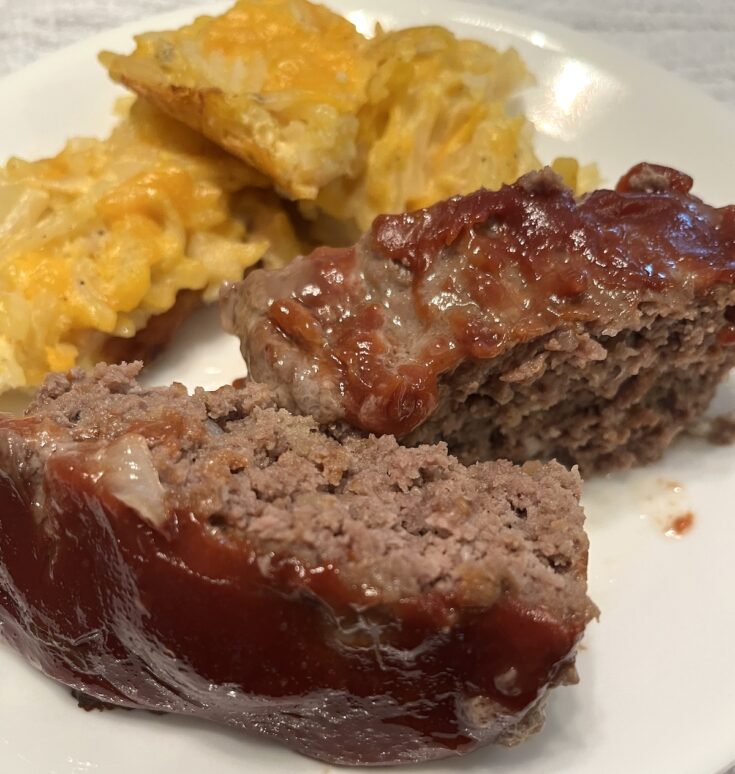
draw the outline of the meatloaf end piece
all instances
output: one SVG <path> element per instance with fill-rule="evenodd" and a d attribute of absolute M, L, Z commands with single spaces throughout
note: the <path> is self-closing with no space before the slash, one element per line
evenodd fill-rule
<path fill-rule="evenodd" d="M 241 347 L 253 378 L 272 385 L 282 406 L 315 416 L 321 423 L 344 422 L 373 433 L 392 433 L 408 444 L 447 440 L 450 450 L 466 462 L 491 458 L 559 460 L 580 465 L 583 473 L 654 461 L 678 433 L 702 413 L 735 357 L 735 207 L 713 208 L 689 193 L 692 179 L 670 168 L 646 164 L 633 168 L 614 190 L 600 190 L 577 200 L 550 170 L 530 174 L 496 192 L 481 190 L 414 213 L 379 217 L 355 248 L 321 249 L 277 272 L 257 271 L 223 293 L 222 316 L 225 328 L 241 337 Z"/>
<path fill-rule="evenodd" d="M 272 737 L 310 756 L 337 763 L 383 764 L 426 760 L 466 752 L 486 743 L 514 744 L 539 727 L 549 687 L 575 681 L 575 648 L 595 610 L 586 595 L 587 542 L 579 500 L 580 477 L 557 464 L 516 467 L 506 461 L 465 467 L 438 445 L 405 448 L 389 436 L 331 438 L 312 421 L 277 408 L 270 390 L 257 384 L 189 395 L 183 386 L 145 390 L 135 379 L 140 366 L 99 366 L 91 376 L 76 372 L 50 377 L 24 419 L 0 418 L 0 634 L 46 674 L 101 703 L 199 716 Z"/>

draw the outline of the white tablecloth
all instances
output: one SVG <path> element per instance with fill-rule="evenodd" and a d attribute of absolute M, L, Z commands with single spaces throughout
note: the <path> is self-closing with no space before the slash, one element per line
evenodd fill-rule
<path fill-rule="evenodd" d="M 557 21 L 568 26 L 592 33 L 609 42 L 654 61 L 696 83 L 716 97 L 735 107 L 735 0 L 491 0 L 494 5 Z M 0 0 L 0 75 L 12 71 L 52 50 L 82 38 L 94 32 L 148 15 L 181 7 L 192 0 Z M 401 2 L 420 2 L 420 0 L 397 0 Z"/>

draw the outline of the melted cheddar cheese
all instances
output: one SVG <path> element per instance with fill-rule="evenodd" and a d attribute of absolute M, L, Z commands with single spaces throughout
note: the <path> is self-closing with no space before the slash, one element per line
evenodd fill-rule
<path fill-rule="evenodd" d="M 482 187 L 496 189 L 541 166 L 533 147 L 533 128 L 524 115 L 509 110 L 508 102 L 533 80 L 514 48 L 502 52 L 478 41 L 458 39 L 447 29 L 435 26 L 404 29 L 386 33 L 379 29 L 365 52 L 373 63 L 374 74 L 369 82 L 367 100 L 359 112 L 358 164 L 354 172 L 336 180 L 321 189 L 316 201 L 318 209 L 345 224 L 352 224 L 352 236 L 369 228 L 376 215 L 418 209 L 457 194 L 465 194 Z M 553 163 L 573 189 L 594 181 L 595 168 L 581 168 L 572 158 Z"/>
<path fill-rule="evenodd" d="M 239 279 L 245 268 L 258 261 L 269 246 L 263 238 L 249 239 L 242 221 L 231 212 L 230 199 L 234 193 L 261 180 L 251 169 L 145 103 L 139 101 L 107 140 L 74 139 L 54 158 L 34 162 L 12 159 L 0 173 L 0 392 L 39 383 L 48 371 L 65 370 L 78 363 L 89 365 L 95 358 L 98 335 L 131 337 L 144 327 L 150 318 L 172 308 L 180 290 L 197 290 L 212 300 L 223 281 Z"/>
<path fill-rule="evenodd" d="M 420 208 L 447 197 L 484 187 L 495 188 L 540 165 L 532 147 L 532 128 L 523 115 L 510 115 L 506 102 L 531 80 L 520 57 L 512 48 L 502 53 L 480 42 L 459 39 L 442 27 L 422 27 L 377 34 L 367 50 L 376 70 L 369 85 L 368 100 L 359 113 L 360 132 L 358 141 L 360 168 L 325 187 L 317 199 L 319 207 L 335 218 L 354 222 L 358 230 L 366 230 L 376 215 Z"/>
<path fill-rule="evenodd" d="M 101 57 L 111 76 L 271 177 L 276 188 L 292 198 L 313 198 L 321 185 L 351 170 L 356 153 L 357 111 L 363 103 L 373 64 L 363 53 L 367 42 L 347 20 L 324 7 L 302 0 L 240 0 L 233 8 L 219 17 L 202 17 L 180 30 L 139 35 L 135 51 L 127 57 L 104 52 Z"/>

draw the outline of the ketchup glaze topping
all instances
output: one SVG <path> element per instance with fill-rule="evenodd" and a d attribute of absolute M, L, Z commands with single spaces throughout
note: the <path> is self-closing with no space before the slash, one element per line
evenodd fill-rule
<path fill-rule="evenodd" d="M 496 357 L 514 346 L 562 327 L 594 322 L 600 329 L 637 313 L 637 306 L 648 299 L 667 299 L 673 305 L 721 283 L 735 283 L 735 206 L 713 208 L 690 194 L 692 179 L 674 169 L 642 163 L 623 176 L 616 190 L 599 190 L 578 200 L 550 170 L 531 174 L 496 192 L 481 190 L 412 213 L 378 216 L 369 232 L 354 248 L 322 248 L 267 277 L 259 277 L 266 306 L 255 305 L 261 319 L 249 325 L 244 348 L 258 380 L 313 380 L 318 391 L 335 384 L 333 400 L 308 408 L 323 423 L 343 418 L 366 431 L 404 436 L 423 422 L 436 407 L 438 378 L 465 361 Z M 286 349 L 295 350 L 302 362 L 298 376 L 275 374 L 284 367 Z M 728 347 L 734 338 L 724 333 L 718 343 Z M 252 274 L 243 284 L 246 293 Z"/>
<path fill-rule="evenodd" d="M 344 583 L 336 566 L 306 567 L 293 557 L 269 555 L 266 570 L 257 551 L 245 541 L 216 534 L 190 512 L 174 512 L 163 530 L 112 496 L 101 484 L 92 442 L 60 444 L 39 475 L 44 496 L 38 501 L 20 466 L 0 472 L 0 634 L 50 677 L 101 701 L 118 705 L 194 715 L 274 736 L 302 752 L 328 761 L 373 763 L 441 757 L 453 751 L 464 752 L 493 739 L 536 704 L 570 664 L 586 621 L 558 619 L 544 610 L 527 608 L 508 592 L 492 607 L 479 608 L 439 594 L 387 604 L 366 600 L 361 590 Z M 485 730 L 472 725 L 465 702 L 475 696 L 488 697 L 504 709 L 506 721 Z M 0 430 L 34 440 L 35 425 L 29 420 L 2 420 Z M 53 441 L 46 426 L 43 443 Z"/>

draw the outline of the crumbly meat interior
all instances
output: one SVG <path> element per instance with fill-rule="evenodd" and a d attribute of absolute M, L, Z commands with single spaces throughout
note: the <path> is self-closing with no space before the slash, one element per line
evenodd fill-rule
<path fill-rule="evenodd" d="M 657 460 L 672 441 L 705 411 L 721 381 L 735 362 L 733 346 L 722 346 L 721 333 L 733 299 L 733 290 L 720 286 L 703 298 L 675 305 L 650 302 L 628 320 L 581 329 L 561 330 L 517 347 L 499 359 L 470 362 L 441 378 L 439 408 L 428 421 L 404 441 L 408 443 L 429 443 L 440 437 L 448 440 L 450 451 L 466 462 L 497 456 L 519 462 L 530 459 L 557 459 L 566 464 L 577 463 L 584 474 L 645 464 Z"/>
<path fill-rule="evenodd" d="M 338 439 L 322 431 L 313 420 L 276 409 L 271 391 L 261 385 L 249 384 L 239 390 L 228 386 L 210 394 L 198 389 L 191 397 L 182 385 L 148 390 L 136 381 L 140 365 L 100 366 L 89 376 L 77 371 L 49 378 L 28 412 L 48 428 L 51 424 L 64 446 L 88 444 L 91 452 L 100 445 L 130 435 L 144 436 L 169 511 L 192 511 L 224 540 L 245 540 L 261 556 L 291 554 L 310 566 L 332 563 L 348 581 L 372 588 L 383 602 L 439 591 L 471 603 L 490 604 L 505 590 L 529 605 L 543 607 L 556 614 L 589 617 L 591 608 L 585 594 L 587 539 L 583 531 L 579 475 L 556 464 L 530 463 L 519 469 L 505 460 L 464 467 L 440 445 L 405 448 L 389 436 L 365 438 L 350 434 Z"/>

